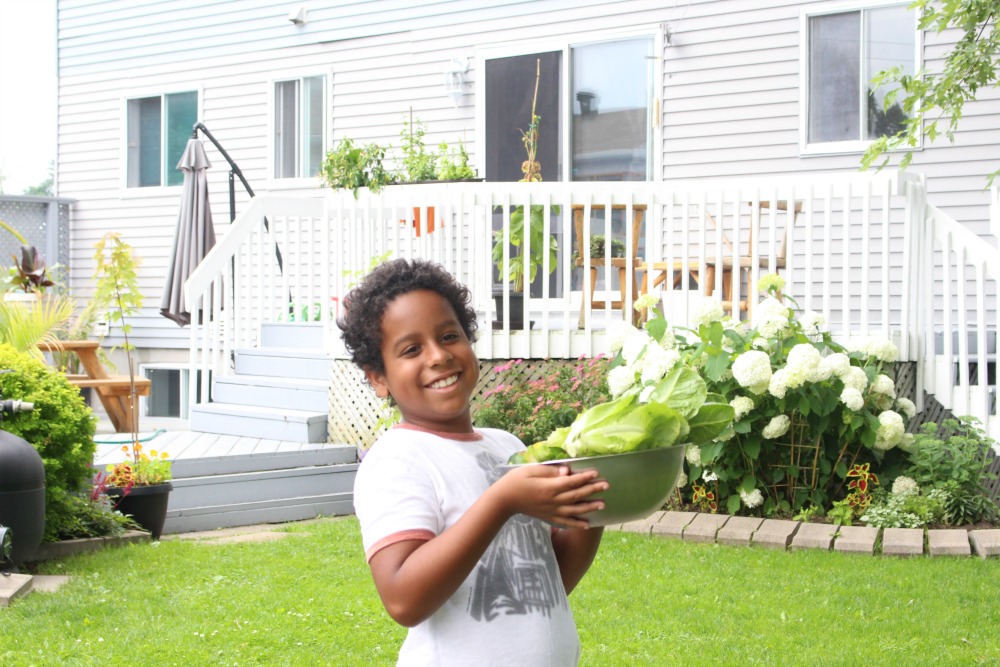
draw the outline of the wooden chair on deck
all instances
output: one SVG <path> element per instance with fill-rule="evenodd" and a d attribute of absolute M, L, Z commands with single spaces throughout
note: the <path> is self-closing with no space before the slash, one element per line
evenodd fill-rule
<path fill-rule="evenodd" d="M 632 206 L 633 212 L 631 253 L 621 258 L 610 257 L 610 266 L 617 271 L 619 280 L 620 300 L 610 302 L 610 308 L 622 310 L 625 318 L 626 291 L 628 282 L 628 272 L 631 271 L 632 293 L 632 303 L 638 296 L 639 282 L 637 272 L 642 271 L 645 265 L 642 259 L 637 256 L 646 206 L 638 204 Z M 589 291 L 583 290 L 583 303 L 580 311 L 578 326 L 584 329 L 586 312 L 595 308 L 603 308 L 608 304 L 604 301 L 594 301 L 598 270 L 603 270 L 606 265 L 605 257 L 591 257 L 589 247 L 584 247 L 584 205 L 574 204 L 572 208 L 576 243 L 576 267 L 588 266 L 590 270 L 590 284 Z M 623 211 L 628 208 L 624 205 L 611 205 L 612 211 Z M 605 252 L 610 252 L 611 237 L 608 233 L 604 242 L 609 245 Z M 604 210 L 602 205 L 591 206 L 591 211 Z M 633 314 L 632 321 L 638 321 L 638 314 Z"/>
<path fill-rule="evenodd" d="M 800 200 L 795 201 L 791 217 L 786 223 L 774 255 L 773 265 L 766 254 L 754 256 L 758 239 L 754 238 L 754 230 L 759 229 L 762 212 L 770 208 L 770 201 L 765 200 L 758 202 L 758 207 L 752 211 L 747 254 L 736 255 L 731 239 L 724 233 L 722 240 L 724 248 L 721 266 L 715 252 L 705 258 L 705 275 L 703 281 L 699 279 L 700 266 L 698 261 L 692 261 L 654 262 L 649 265 L 643 282 L 643 292 L 647 292 L 647 282 L 651 272 L 654 276 L 652 288 L 664 284 L 668 275 L 673 277 L 673 287 L 678 289 L 686 273 L 693 278 L 705 295 L 710 297 L 714 292 L 717 273 L 720 267 L 722 272 L 722 306 L 732 314 L 736 312 L 733 302 L 733 268 L 737 266 L 739 286 L 746 282 L 748 294 L 735 305 L 739 311 L 749 313 L 751 300 L 748 293 L 756 288 L 752 283 L 754 266 L 758 269 L 777 271 L 786 267 L 787 244 L 791 226 L 795 223 L 804 203 Z M 714 230 L 718 224 L 711 214 L 705 211 L 706 220 Z M 787 200 L 778 200 L 776 210 L 788 211 Z M 752 207 L 752 202 L 746 202 Z"/>

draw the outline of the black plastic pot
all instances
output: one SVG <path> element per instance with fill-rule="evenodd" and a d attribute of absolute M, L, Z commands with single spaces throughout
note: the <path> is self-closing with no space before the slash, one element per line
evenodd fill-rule
<path fill-rule="evenodd" d="M 9 527 L 13 543 L 13 559 L 15 563 L 23 563 L 34 554 L 42 540 L 45 524 L 45 474 L 43 461 L 36 449 L 25 440 L 6 431 L 0 431 L 0 524 Z"/>
<path fill-rule="evenodd" d="M 172 490 L 172 483 L 168 483 L 146 486 L 134 486 L 127 490 L 115 487 L 105 488 L 105 494 L 109 496 L 119 512 L 131 516 L 143 528 L 151 533 L 152 539 L 158 540 L 161 535 L 166 516 L 170 490 Z"/>

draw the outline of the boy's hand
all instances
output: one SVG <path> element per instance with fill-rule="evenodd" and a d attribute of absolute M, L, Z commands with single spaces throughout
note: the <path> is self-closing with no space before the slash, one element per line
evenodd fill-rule
<path fill-rule="evenodd" d="M 588 470 L 573 474 L 566 465 L 530 465 L 511 470 L 492 486 L 491 491 L 496 494 L 497 500 L 510 514 L 521 513 L 541 519 L 562 527 L 579 528 L 589 528 L 588 520 L 580 518 L 584 514 L 605 508 L 602 499 L 588 499 L 591 495 L 605 491 L 610 487 L 605 480 L 595 481 L 598 475 L 597 470 Z"/>

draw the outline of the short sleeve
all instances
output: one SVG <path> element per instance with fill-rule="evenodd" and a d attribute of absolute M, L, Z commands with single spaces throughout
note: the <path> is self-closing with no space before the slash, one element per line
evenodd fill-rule
<path fill-rule="evenodd" d="M 407 539 L 420 538 L 429 539 L 443 531 L 444 526 L 437 491 L 428 470 L 401 448 L 375 446 L 360 464 L 354 487 L 354 505 L 361 527 L 363 546 L 369 559 L 378 549 L 394 542 L 393 538 Z"/>

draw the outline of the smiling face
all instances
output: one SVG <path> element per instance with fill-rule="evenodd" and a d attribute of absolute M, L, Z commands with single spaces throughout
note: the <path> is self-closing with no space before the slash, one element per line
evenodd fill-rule
<path fill-rule="evenodd" d="M 478 380 L 478 360 L 450 303 L 438 293 L 427 290 L 419 290 L 400 295 L 387 306 L 381 322 L 382 337 L 381 352 L 385 372 L 366 370 L 366 376 L 380 397 L 392 396 L 398 405 L 405 423 L 435 431 L 451 433 L 468 433 L 472 431 L 470 398 Z"/>

